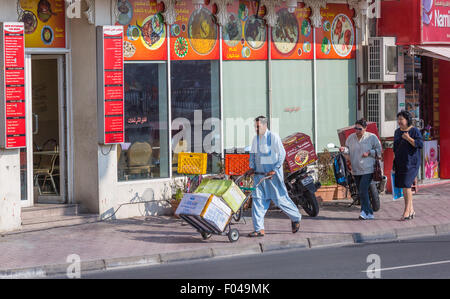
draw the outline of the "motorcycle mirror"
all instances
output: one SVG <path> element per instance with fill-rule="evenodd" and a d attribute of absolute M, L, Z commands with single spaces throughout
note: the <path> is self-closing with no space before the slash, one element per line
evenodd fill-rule
<path fill-rule="evenodd" d="M 336 148 L 335 144 L 334 143 L 330 143 L 326 145 L 328 146 L 327 147 L 330 149 Z"/>

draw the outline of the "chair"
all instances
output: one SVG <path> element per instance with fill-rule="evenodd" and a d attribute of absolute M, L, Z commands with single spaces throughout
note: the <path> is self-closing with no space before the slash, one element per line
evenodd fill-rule
<path fill-rule="evenodd" d="M 50 182 L 53 189 L 53 193 L 58 196 L 59 194 L 58 190 L 55 183 L 54 177 L 60 175 L 57 171 L 59 168 L 57 162 L 59 157 L 59 153 L 58 146 L 55 141 L 54 147 L 48 151 L 53 151 L 53 153 L 46 154 L 40 156 L 39 164 L 37 168 L 33 170 L 34 178 L 35 185 L 37 185 L 40 196 L 44 193 L 42 191 L 48 179 Z M 39 177 L 43 177 L 43 182 L 41 187 L 39 181 Z M 44 146 L 48 144 L 50 140 L 44 144 Z"/>
<path fill-rule="evenodd" d="M 127 154 L 128 158 L 127 160 L 128 166 L 128 174 L 145 174 L 150 177 L 151 171 L 151 167 L 150 165 L 152 153 L 152 148 L 149 143 L 145 142 L 134 142 L 130 147 Z"/>

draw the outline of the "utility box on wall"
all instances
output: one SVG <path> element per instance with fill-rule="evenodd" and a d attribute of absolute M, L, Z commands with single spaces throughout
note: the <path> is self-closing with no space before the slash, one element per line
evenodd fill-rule
<path fill-rule="evenodd" d="M 369 82 L 393 82 L 404 81 L 404 57 L 402 49 L 396 46 L 396 37 L 370 37 L 369 41 L 367 57 L 367 73 Z"/>

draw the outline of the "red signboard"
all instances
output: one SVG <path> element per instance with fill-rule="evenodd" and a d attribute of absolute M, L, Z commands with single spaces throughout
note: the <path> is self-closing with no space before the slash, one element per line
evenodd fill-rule
<path fill-rule="evenodd" d="M 314 30 L 309 19 L 311 12 L 311 8 L 305 8 L 304 3 L 299 3 L 298 6 L 293 13 L 290 13 L 285 3 L 277 10 L 278 21 L 276 26 L 271 31 L 272 40 L 271 45 L 271 59 L 313 59 L 313 32 Z"/>
<path fill-rule="evenodd" d="M 124 50 L 123 46 L 124 34 L 123 26 L 104 26 L 97 29 L 98 39 L 98 56 L 99 66 L 98 77 L 99 87 L 98 96 L 100 139 L 100 143 L 105 144 L 124 143 Z"/>
<path fill-rule="evenodd" d="M 317 59 L 350 59 L 356 57 L 356 32 L 353 20 L 354 14 L 354 10 L 350 9 L 347 4 L 327 4 L 325 8 L 321 8 L 322 22 L 322 27 L 316 29 L 316 55 Z"/>
<path fill-rule="evenodd" d="M 266 13 L 262 7 L 258 13 L 258 17 L 256 16 L 256 12 L 258 5 L 257 1 L 251 1 L 241 0 L 239 1 L 233 1 L 232 5 L 227 8 L 230 13 L 230 16 L 228 22 L 223 29 L 223 38 L 222 42 L 223 50 L 223 60 L 266 60 L 268 57 L 268 52 L 267 39 L 268 32 L 266 24 L 262 16 Z"/>
<path fill-rule="evenodd" d="M 450 0 L 438 0 L 440 1 L 432 0 L 422 0 L 422 43 L 425 44 L 435 43 L 444 44 L 450 44 Z"/>
<path fill-rule="evenodd" d="M 175 9 L 177 13 L 177 18 L 175 24 L 171 25 L 170 30 L 170 56 L 171 60 L 218 60 L 220 56 L 219 35 L 219 27 L 216 22 L 212 10 L 213 4 L 206 2 L 202 5 L 193 6 L 192 1 L 177 1 L 175 4 Z"/>
<path fill-rule="evenodd" d="M 314 147 L 309 136 L 305 134 L 301 133 L 296 133 L 287 137 L 282 140 L 283 145 L 286 152 L 286 158 L 284 166 L 288 172 L 294 172 L 316 161 L 317 157 Z"/>
<path fill-rule="evenodd" d="M 12 23 L 0 23 L 0 67 L 1 71 L 0 76 L 0 136 L 0 147 L 8 149 L 26 147 L 26 124 L 25 101 L 25 67 L 24 63 L 25 59 L 24 48 L 25 48 L 24 39 L 24 27 L 23 23 Z"/>

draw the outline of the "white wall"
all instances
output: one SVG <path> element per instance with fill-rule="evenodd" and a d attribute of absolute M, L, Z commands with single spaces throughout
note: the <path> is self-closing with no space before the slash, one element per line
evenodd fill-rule
<path fill-rule="evenodd" d="M 10 231 L 20 229 L 21 225 L 20 187 L 20 159 L 19 150 L 0 150 L 0 232 Z"/>

